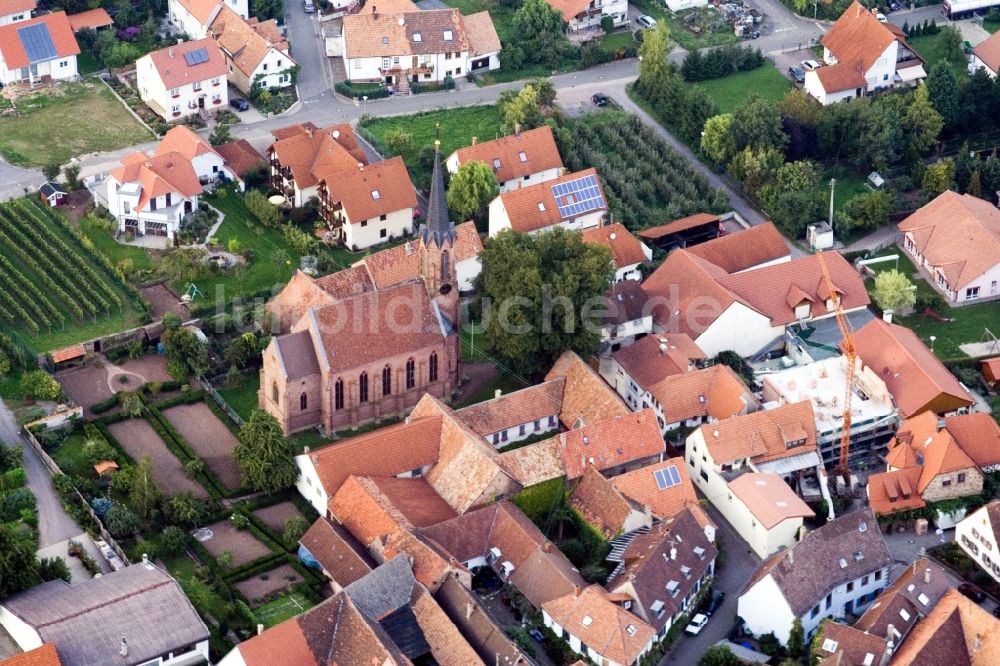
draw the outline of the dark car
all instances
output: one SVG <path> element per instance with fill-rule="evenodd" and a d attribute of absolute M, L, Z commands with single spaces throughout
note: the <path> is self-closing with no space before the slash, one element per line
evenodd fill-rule
<path fill-rule="evenodd" d="M 230 106 L 238 111 L 247 111 L 250 109 L 250 105 L 248 101 L 244 99 L 240 98 L 233 98 L 228 101 Z"/>
<path fill-rule="evenodd" d="M 796 83 L 802 84 L 805 80 L 805 74 L 804 70 L 800 67 L 794 66 L 790 66 L 788 71 Z"/>
<path fill-rule="evenodd" d="M 536 628 L 531 628 L 528 633 L 532 638 L 538 642 L 543 642 L 544 638 L 543 634 Z"/>
<path fill-rule="evenodd" d="M 999 619 L 1000 619 L 1000 606 L 998 606 L 993 609 L 993 615 Z"/>
<path fill-rule="evenodd" d="M 726 596 L 725 592 L 716 589 L 713 593 L 711 598 L 705 608 L 704 613 L 710 617 L 717 611 L 722 604 Z"/>
<path fill-rule="evenodd" d="M 602 93 L 597 93 L 592 96 L 593 105 L 600 107 L 607 106 L 609 100 L 607 96 Z"/>
<path fill-rule="evenodd" d="M 978 587 L 970 583 L 963 583 L 958 586 L 958 591 L 965 596 L 979 604 L 987 598 L 985 592 Z"/>

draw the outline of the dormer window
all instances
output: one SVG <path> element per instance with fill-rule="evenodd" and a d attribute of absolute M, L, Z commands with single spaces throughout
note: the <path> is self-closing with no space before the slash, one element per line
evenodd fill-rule
<path fill-rule="evenodd" d="M 690 579 L 692 571 L 690 567 L 685 566 L 681 566 L 680 570 L 685 579 Z"/>
<path fill-rule="evenodd" d="M 527 156 L 525 152 L 520 150 L 519 154 L 519 158 L 521 162 L 527 162 Z"/>
<path fill-rule="evenodd" d="M 422 41 L 422 34 L 419 32 L 414 32 L 412 36 L 412 38 L 413 42 L 418 43 Z"/>
<path fill-rule="evenodd" d="M 373 200 L 377 201 L 381 198 L 379 190 L 373 190 L 371 194 Z"/>
<path fill-rule="evenodd" d="M 700 560 L 704 560 L 706 552 L 703 548 L 699 547 L 695 547 L 693 550 L 696 557 Z"/>
<path fill-rule="evenodd" d="M 582 618 L 581 622 L 584 627 L 588 627 L 592 624 L 593 620 L 592 616 L 586 615 Z"/>
<path fill-rule="evenodd" d="M 383 46 L 384 45 L 388 45 L 389 43 L 389 39 L 387 36 L 383 36 L 382 39 Z"/>
<path fill-rule="evenodd" d="M 546 210 L 543 202 L 539 202 L 538 205 L 538 209 L 540 212 L 544 212 Z"/>
<path fill-rule="evenodd" d="M 443 40 L 446 41 L 452 41 L 453 39 L 453 31 L 451 30 L 444 30 L 443 33 Z"/>
<path fill-rule="evenodd" d="M 629 624 L 626 628 L 626 632 L 629 636 L 633 636 L 636 632 L 636 628 L 634 624 Z"/>
<path fill-rule="evenodd" d="M 675 580 L 672 580 L 666 584 L 665 588 L 668 594 L 673 598 L 677 596 L 679 592 L 679 582 Z"/>
<path fill-rule="evenodd" d="M 652 603 L 650 607 L 650 611 L 655 614 L 657 618 L 661 618 L 665 611 L 665 605 L 663 601 L 657 599 Z"/>
<path fill-rule="evenodd" d="M 495 170 L 499 170 L 501 167 L 501 161 L 498 159 L 494 159 L 493 162 L 493 166 Z"/>

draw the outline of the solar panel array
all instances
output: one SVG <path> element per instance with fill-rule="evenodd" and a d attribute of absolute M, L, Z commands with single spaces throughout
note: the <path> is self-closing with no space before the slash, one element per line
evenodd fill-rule
<path fill-rule="evenodd" d="M 680 484 L 681 481 L 678 469 L 674 464 L 661 470 L 655 470 L 653 474 L 659 490 L 663 490 Z"/>
<path fill-rule="evenodd" d="M 596 210 L 607 207 L 595 175 L 588 175 L 577 179 L 553 185 L 552 192 L 557 204 L 560 215 L 563 219 L 569 219 Z"/>
<path fill-rule="evenodd" d="M 184 57 L 188 66 L 193 66 L 207 62 L 209 58 L 206 48 L 199 48 L 185 54 Z"/>
<path fill-rule="evenodd" d="M 58 52 L 53 41 L 46 24 L 40 23 L 17 29 L 18 35 L 30 63 L 34 63 L 58 57 Z"/>

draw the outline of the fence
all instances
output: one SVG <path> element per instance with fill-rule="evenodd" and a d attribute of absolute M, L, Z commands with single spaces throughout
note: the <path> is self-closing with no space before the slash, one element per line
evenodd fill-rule
<path fill-rule="evenodd" d="M 214 386 L 210 383 L 206 377 L 200 375 L 199 380 L 204 388 L 222 410 L 240 427 L 244 426 L 244 421 L 228 404 Z"/>
<path fill-rule="evenodd" d="M 111 548 L 126 566 L 131 564 L 123 549 L 118 545 L 116 541 L 106 529 L 100 519 L 81 493 L 74 486 L 73 491 L 76 498 L 85 509 L 97 527 L 101 537 Z M 30 430 L 30 426 L 45 423 L 45 418 L 23 426 L 23 438 L 31 447 L 49 471 L 50 475 L 55 476 L 64 474 L 56 462 L 49 456 Z"/>

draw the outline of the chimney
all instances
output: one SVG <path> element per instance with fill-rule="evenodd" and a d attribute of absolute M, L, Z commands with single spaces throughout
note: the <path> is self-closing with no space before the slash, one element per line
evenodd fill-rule
<path fill-rule="evenodd" d="M 565 433 L 560 433 L 559 438 L 561 447 L 564 448 L 566 447 L 566 437 Z"/>
<path fill-rule="evenodd" d="M 581 592 L 581 588 L 579 585 L 575 585 L 574 588 L 574 597 L 579 597 Z"/>
<path fill-rule="evenodd" d="M 478 141 L 478 137 L 477 136 L 473 136 L 471 140 L 471 145 L 473 146 L 477 145 Z"/>
<path fill-rule="evenodd" d="M 256 629 L 257 627 L 257 635 L 259 635 L 263 633 L 264 629 L 264 625 L 260 623 L 258 623 Z"/>
<path fill-rule="evenodd" d="M 547 553 L 551 552 L 551 542 L 547 541 L 546 540 L 543 544 L 543 552 Z"/>
<path fill-rule="evenodd" d="M 412 255 L 412 245 L 410 241 L 405 242 L 405 254 L 408 256 Z"/>
<path fill-rule="evenodd" d="M 315 453 L 311 455 L 311 459 L 314 464 L 318 463 L 318 454 L 315 454 Z"/>
<path fill-rule="evenodd" d="M 929 567 L 925 569 L 923 578 L 925 584 L 929 584 L 930 582 L 931 569 Z"/>
<path fill-rule="evenodd" d="M 790 565 L 794 565 L 794 549 L 789 547 L 788 552 L 788 561 Z"/>
<path fill-rule="evenodd" d="M 659 352 L 661 356 L 665 355 L 668 349 L 668 348 L 667 344 L 661 343 L 659 346 Z"/>
<path fill-rule="evenodd" d="M 307 445 L 303 447 L 303 454 L 308 455 L 310 452 L 310 447 Z"/>
<path fill-rule="evenodd" d="M 515 136 L 519 136 L 521 127 L 519 123 L 515 123 Z"/>
<path fill-rule="evenodd" d="M 179 37 L 176 41 L 178 46 L 184 43 L 184 40 L 180 38 Z"/>
<path fill-rule="evenodd" d="M 373 4 L 372 8 L 372 12 L 373 16 L 377 18 L 378 14 L 377 13 L 377 6 Z"/>
<path fill-rule="evenodd" d="M 124 636 L 121 639 L 121 643 L 119 652 L 120 656 L 124 658 L 128 656 L 128 647 L 127 642 Z"/>
<path fill-rule="evenodd" d="M 977 633 L 974 640 L 973 647 L 973 652 L 977 652 L 981 648 L 982 638 L 980 633 Z"/>
<path fill-rule="evenodd" d="M 494 399 L 497 399 L 501 397 L 502 393 L 502 389 L 497 389 L 495 390 Z"/>
<path fill-rule="evenodd" d="M 466 605 L 465 617 L 468 621 L 473 614 L 474 608 L 473 604 L 469 601 Z"/>

